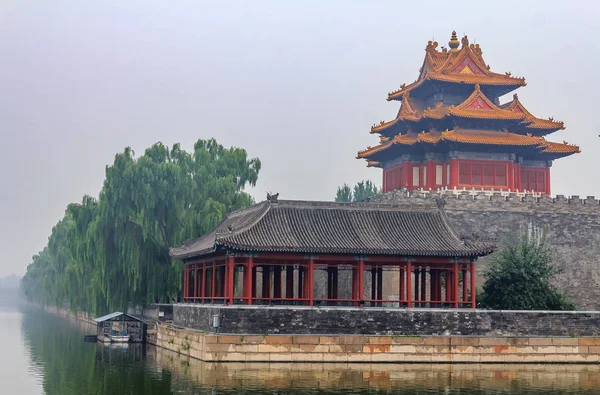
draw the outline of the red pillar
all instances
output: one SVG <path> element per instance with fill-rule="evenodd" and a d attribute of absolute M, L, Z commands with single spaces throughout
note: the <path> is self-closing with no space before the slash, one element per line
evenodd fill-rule
<path fill-rule="evenodd" d="M 376 299 L 377 298 L 376 287 L 377 283 L 376 272 L 377 274 L 376 269 L 375 267 L 371 267 L 371 299 L 372 301 Z"/>
<path fill-rule="evenodd" d="M 229 276 L 230 278 L 229 261 L 229 257 L 226 257 L 224 262 L 223 273 L 223 285 L 222 289 L 223 291 L 222 295 L 223 299 L 223 305 L 227 305 L 229 300 L 230 294 L 229 285 L 230 287 Z"/>
<path fill-rule="evenodd" d="M 199 295 L 200 279 L 200 275 L 199 277 L 200 270 L 199 265 L 196 265 L 195 268 L 195 272 L 194 279 L 195 283 L 194 288 L 194 298 L 195 298 L 194 302 L 196 302 Z"/>
<path fill-rule="evenodd" d="M 471 306 L 472 308 L 476 308 L 476 294 L 475 273 L 475 266 L 474 262 L 470 262 L 469 266 L 470 276 L 471 297 Z"/>
<path fill-rule="evenodd" d="M 463 291 L 462 300 L 463 304 L 468 302 L 468 286 L 467 270 L 465 269 L 462 270 L 463 278 Z"/>
<path fill-rule="evenodd" d="M 399 270 L 399 307 L 402 307 L 402 301 L 405 300 L 405 291 L 404 287 L 405 279 L 405 273 L 404 269 L 400 265 Z"/>
<path fill-rule="evenodd" d="M 202 265 L 202 272 L 203 272 L 202 276 L 201 295 L 201 302 L 203 305 L 206 295 L 206 285 L 207 281 L 206 274 L 206 262 L 203 262 Z"/>
<path fill-rule="evenodd" d="M 247 261 L 244 272 L 244 296 L 246 300 L 246 305 L 252 305 L 253 290 L 254 286 L 253 275 L 254 269 L 253 260 L 253 256 L 248 256 Z"/>
<path fill-rule="evenodd" d="M 358 274 L 358 295 L 359 305 L 361 300 L 363 300 L 364 296 L 364 260 L 362 257 L 359 259 Z"/>
<path fill-rule="evenodd" d="M 459 267 L 458 262 L 454 262 L 453 273 L 453 289 L 454 307 L 457 308 L 459 307 Z"/>
<path fill-rule="evenodd" d="M 304 274 L 303 277 L 303 285 L 302 283 L 303 289 L 303 297 L 309 299 L 308 301 L 303 304 L 310 305 L 311 305 L 311 293 L 312 281 L 311 283 L 312 270 L 310 267 L 306 266 L 303 269 Z"/>
<path fill-rule="evenodd" d="M 212 262 L 212 274 L 211 278 L 212 282 L 211 287 L 211 303 L 214 304 L 215 293 L 216 285 L 216 262 L 214 259 Z"/>
<path fill-rule="evenodd" d="M 235 291 L 235 259 L 232 255 L 228 258 L 229 266 L 229 299 L 229 305 L 233 305 L 234 301 Z"/>
<path fill-rule="evenodd" d="M 417 268 L 414 272 L 414 280 L 415 284 L 414 288 L 415 290 L 414 295 L 415 293 L 414 298 L 415 302 L 416 302 L 419 301 L 420 297 L 419 287 L 420 283 L 419 282 L 419 278 L 420 270 L 418 269 Z M 419 304 L 415 303 L 415 306 L 419 306 L 417 305 Z"/>
<path fill-rule="evenodd" d="M 413 184 L 412 169 L 412 165 L 409 161 L 404 164 L 405 178 L 406 187 L 409 191 L 410 190 L 414 189 Z M 401 187 L 404 188 L 404 186 Z"/>
<path fill-rule="evenodd" d="M 451 298 L 451 292 L 452 280 L 451 271 L 447 269 L 445 271 L 445 302 L 450 302 Z"/>
<path fill-rule="evenodd" d="M 407 278 L 406 284 L 407 308 L 411 308 L 412 292 L 412 281 L 411 277 L 412 269 L 412 262 L 408 261 L 407 263 L 406 270 L 406 280 Z"/>
<path fill-rule="evenodd" d="M 289 299 L 293 299 L 294 297 L 294 286 L 293 282 L 294 276 L 294 266 L 292 265 L 287 265 L 286 268 L 286 298 Z"/>
<path fill-rule="evenodd" d="M 552 194 L 551 193 L 550 176 L 550 169 L 548 166 L 545 170 L 545 179 L 546 189 L 545 193 L 548 195 Z"/>
<path fill-rule="evenodd" d="M 313 306 L 314 304 L 314 259 L 310 257 L 309 261 L 308 270 L 308 290 L 309 306 Z"/>
<path fill-rule="evenodd" d="M 519 190 L 520 192 L 523 188 L 522 185 L 521 170 L 521 166 L 518 162 L 514 167 L 515 171 L 515 190 Z"/>
<path fill-rule="evenodd" d="M 381 266 L 377 268 L 377 299 L 381 301 L 382 299 L 383 301 L 383 270 Z M 378 302 L 378 306 L 382 306 L 382 302 Z"/>
<path fill-rule="evenodd" d="M 458 159 L 451 159 L 450 162 L 450 183 L 449 188 L 451 188 L 457 187 L 458 189 L 459 181 L 459 164 Z"/>
<path fill-rule="evenodd" d="M 425 166 L 427 170 L 426 171 L 426 188 L 429 189 L 435 189 L 436 185 L 436 177 L 435 164 L 434 162 L 430 160 L 431 161 L 427 161 Z"/>
<path fill-rule="evenodd" d="M 426 282 L 427 276 L 426 278 L 427 272 L 426 268 L 422 268 L 424 269 L 421 269 L 421 300 L 423 301 L 427 300 L 426 295 Z"/>
<path fill-rule="evenodd" d="M 187 300 L 188 294 L 189 269 L 189 265 L 187 264 L 188 263 L 184 264 L 184 288 L 183 292 L 184 302 L 188 301 Z"/>
<path fill-rule="evenodd" d="M 434 301 L 436 300 L 435 293 L 435 269 L 434 269 L 430 267 L 429 272 L 429 276 L 430 284 L 429 288 L 430 292 L 430 298 L 429 298 L 431 302 L 429 306 L 434 307 Z"/>

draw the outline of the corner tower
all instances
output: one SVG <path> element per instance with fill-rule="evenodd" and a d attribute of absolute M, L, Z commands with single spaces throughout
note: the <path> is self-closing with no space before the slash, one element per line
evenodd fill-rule
<path fill-rule="evenodd" d="M 482 50 L 478 44 L 469 44 L 467 37 L 463 37 L 460 44 L 454 31 L 447 49 L 437 50 L 438 43 L 429 40 L 418 80 L 388 94 L 388 101 L 400 101 L 400 108 L 395 119 L 372 126 L 371 133 L 379 135 L 381 141 L 378 145 L 359 152 L 357 158 L 367 160 L 367 166 L 383 168 L 383 192 L 404 187 L 408 189 L 465 188 L 530 191 L 550 195 L 550 167 L 553 160 L 580 152 L 579 147 L 565 143 L 546 142 L 545 135 L 565 128 L 562 122 L 537 118 L 526 109 L 515 94 L 512 101 L 500 105 L 499 97 L 526 85 L 524 78 L 513 77 L 510 73 L 500 74 L 492 72 L 482 57 Z"/>

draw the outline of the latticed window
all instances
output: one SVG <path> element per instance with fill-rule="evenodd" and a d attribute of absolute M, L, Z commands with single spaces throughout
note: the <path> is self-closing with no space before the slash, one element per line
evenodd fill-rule
<path fill-rule="evenodd" d="M 521 169 L 521 178 L 522 188 L 525 190 L 539 192 L 546 192 L 546 173 L 544 169 Z"/>
<path fill-rule="evenodd" d="M 417 166 L 413 166 L 412 170 L 413 182 L 413 187 L 418 187 L 420 184 L 420 168 Z"/>
<path fill-rule="evenodd" d="M 405 165 L 400 165 L 384 170 L 385 183 L 386 191 L 402 188 L 406 187 L 405 178 Z"/>
<path fill-rule="evenodd" d="M 464 186 L 483 187 L 507 187 L 507 169 L 506 165 L 478 163 L 462 162 L 459 165 L 459 184 Z"/>
<path fill-rule="evenodd" d="M 443 183 L 443 165 L 436 165 L 435 182 L 436 185 L 442 185 Z"/>

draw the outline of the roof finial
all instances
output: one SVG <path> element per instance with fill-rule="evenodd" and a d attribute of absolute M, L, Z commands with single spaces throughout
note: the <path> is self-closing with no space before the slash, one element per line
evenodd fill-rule
<path fill-rule="evenodd" d="M 456 31 L 453 31 L 451 37 L 451 39 L 448 44 L 451 49 L 450 48 L 450 52 L 456 52 L 458 51 L 458 47 L 460 44 L 457 37 Z"/>

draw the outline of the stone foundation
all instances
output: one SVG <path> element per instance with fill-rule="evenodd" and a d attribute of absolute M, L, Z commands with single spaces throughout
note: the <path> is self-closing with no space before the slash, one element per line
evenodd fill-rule
<path fill-rule="evenodd" d="M 600 338 L 532 337 L 463 337 L 441 336 L 408 337 L 398 336 L 322 336 L 300 335 L 291 336 L 281 335 L 229 335 L 211 334 L 188 330 L 178 329 L 162 324 L 158 326 L 156 345 L 195 359 L 211 362 L 289 362 L 320 363 L 324 362 L 343 363 L 600 363 Z"/>

